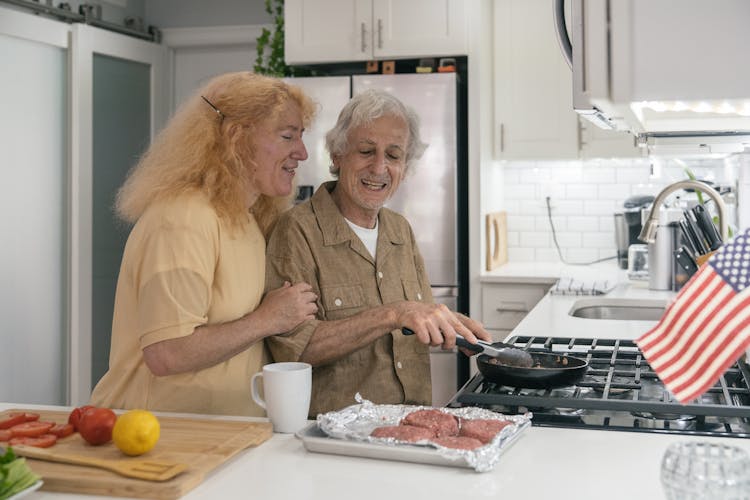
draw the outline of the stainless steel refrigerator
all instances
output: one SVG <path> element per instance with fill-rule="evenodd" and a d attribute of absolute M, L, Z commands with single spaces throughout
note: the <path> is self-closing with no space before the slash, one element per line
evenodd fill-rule
<path fill-rule="evenodd" d="M 319 77 L 289 78 L 289 82 L 300 86 L 321 105 L 316 122 L 305 132 L 304 139 L 310 157 L 298 168 L 297 185 L 311 185 L 316 189 L 321 182 L 332 179 L 328 171 L 330 161 L 325 146 L 325 133 L 333 127 L 339 112 L 351 96 L 370 88 L 379 88 L 392 93 L 416 111 L 420 118 L 422 139 L 428 146 L 422 158 L 413 165 L 396 193 L 386 206 L 404 215 L 412 226 L 429 275 L 435 301 L 446 304 L 451 310 L 462 310 L 469 301 L 463 294 L 461 275 L 461 252 L 458 244 L 461 240 L 459 224 L 461 210 L 458 196 L 460 153 L 459 115 L 462 108 L 456 73 L 402 74 L 382 75 L 384 74 Z M 435 350 L 432 355 L 433 387 L 433 404 L 443 405 L 468 374 L 468 362 L 453 354 Z M 462 369 L 462 360 L 466 366 Z"/>

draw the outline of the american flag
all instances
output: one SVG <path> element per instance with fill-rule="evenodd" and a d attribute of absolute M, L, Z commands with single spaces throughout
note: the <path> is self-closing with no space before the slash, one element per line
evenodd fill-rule
<path fill-rule="evenodd" d="M 697 398 L 708 390 L 750 345 L 750 228 L 718 249 L 681 290 L 656 326 L 635 341 L 653 369 L 678 401 L 684 404 Z"/>

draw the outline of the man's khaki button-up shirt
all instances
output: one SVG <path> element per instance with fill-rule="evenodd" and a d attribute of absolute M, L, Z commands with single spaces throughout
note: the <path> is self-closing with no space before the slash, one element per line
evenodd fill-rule
<path fill-rule="evenodd" d="M 379 213 L 376 261 L 348 225 L 329 194 L 336 182 L 322 184 L 311 199 L 289 210 L 280 218 L 267 245 L 266 290 L 278 288 L 286 281 L 294 284 L 303 281 L 311 284 L 319 298 L 317 318 L 303 323 L 286 335 L 269 337 L 265 340 L 275 361 L 298 361 L 320 321 L 344 319 L 375 306 L 405 300 L 433 302 L 429 282 L 411 227 L 401 215 L 384 208 Z M 400 330 L 395 330 L 339 360 L 313 368 L 313 384 L 310 417 L 356 403 L 354 396 L 358 392 L 366 399 L 381 404 L 431 404 L 429 348 L 416 340 L 415 336 L 404 336 Z"/>

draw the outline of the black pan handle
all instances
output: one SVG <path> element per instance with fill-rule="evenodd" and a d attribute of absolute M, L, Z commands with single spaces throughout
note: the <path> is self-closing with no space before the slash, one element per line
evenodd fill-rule
<path fill-rule="evenodd" d="M 456 337 L 456 345 L 467 349 L 473 352 L 480 353 L 484 351 L 483 346 L 476 344 L 472 344 L 462 337 Z M 413 335 L 416 333 L 407 327 L 402 327 L 401 331 L 405 335 Z"/>

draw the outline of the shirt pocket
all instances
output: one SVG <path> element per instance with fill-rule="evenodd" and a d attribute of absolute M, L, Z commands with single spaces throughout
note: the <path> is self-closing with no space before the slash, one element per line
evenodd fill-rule
<path fill-rule="evenodd" d="M 365 305 L 365 298 L 362 286 L 358 285 L 345 285 L 321 287 L 321 300 L 325 310 L 328 319 L 339 319 L 351 316 L 357 312 L 357 309 L 362 309 Z"/>
<path fill-rule="evenodd" d="M 418 281 L 402 279 L 402 283 L 404 294 L 405 299 L 412 301 L 423 301 L 424 297 L 421 287 Z"/>

